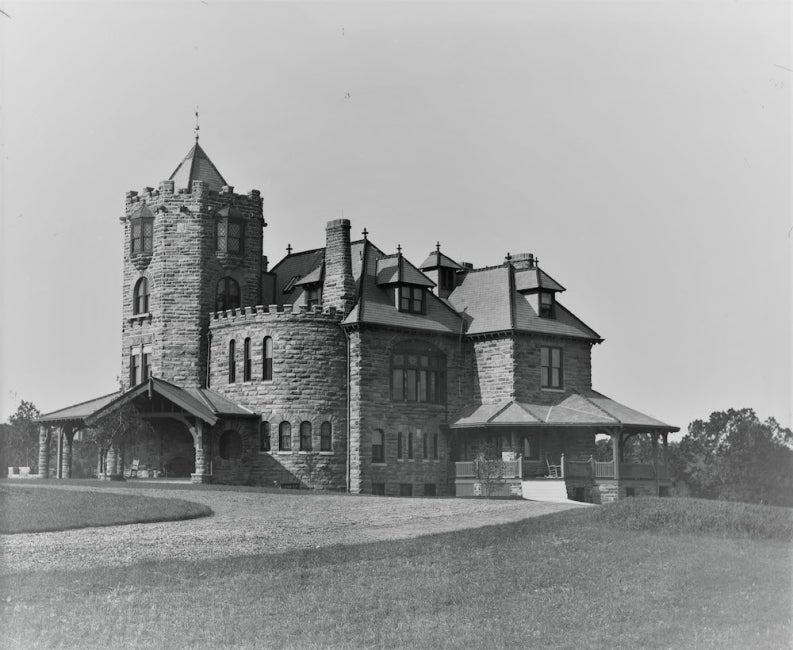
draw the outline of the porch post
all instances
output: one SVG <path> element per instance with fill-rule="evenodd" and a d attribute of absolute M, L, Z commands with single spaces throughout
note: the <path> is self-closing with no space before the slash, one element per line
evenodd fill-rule
<path fill-rule="evenodd" d="M 44 479 L 49 478 L 49 449 L 50 431 L 49 426 L 43 425 L 39 425 L 39 462 L 38 473 L 39 477 Z"/>
<path fill-rule="evenodd" d="M 109 473 L 111 475 L 115 472 L 116 464 L 117 450 L 115 446 L 111 444 L 108 448 L 106 454 L 105 458 L 104 477 L 107 478 Z"/>
<path fill-rule="evenodd" d="M 612 441 L 612 450 L 614 469 L 614 477 L 617 481 L 620 476 L 620 472 L 619 468 L 621 456 L 622 436 L 621 431 L 610 433 Z"/>
<path fill-rule="evenodd" d="M 56 478 L 59 479 L 63 478 L 62 473 L 63 451 L 63 426 L 59 426 L 57 429 L 57 446 L 56 469 Z"/>
<path fill-rule="evenodd" d="M 204 432 L 204 422 L 197 417 L 195 427 L 190 427 L 190 431 L 193 436 L 195 451 L 195 473 L 191 474 L 191 483 L 210 483 L 212 478 L 211 473 L 211 449 L 209 443 L 209 434 Z"/>
<path fill-rule="evenodd" d="M 663 452 L 663 457 L 664 465 L 668 467 L 668 432 L 664 432 L 661 434 L 662 438 Z"/>
<path fill-rule="evenodd" d="M 68 426 L 63 428 L 63 437 L 61 457 L 61 478 L 67 479 L 71 478 L 72 462 L 72 449 L 74 434 L 75 433 L 73 427 Z"/>

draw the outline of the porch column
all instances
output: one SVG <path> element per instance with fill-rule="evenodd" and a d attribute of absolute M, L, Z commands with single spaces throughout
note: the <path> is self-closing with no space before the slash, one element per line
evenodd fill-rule
<path fill-rule="evenodd" d="M 115 445 L 110 445 L 106 452 L 105 458 L 104 477 L 106 478 L 111 475 L 115 472 L 116 465 L 117 451 Z"/>
<path fill-rule="evenodd" d="M 62 477 L 63 448 L 63 427 L 61 426 L 57 428 L 57 446 L 56 469 L 56 478 L 61 479 Z"/>
<path fill-rule="evenodd" d="M 612 452 L 614 468 L 614 478 L 618 480 L 620 475 L 619 467 L 621 458 L 622 436 L 620 431 L 613 433 L 609 433 L 612 441 Z"/>
<path fill-rule="evenodd" d="M 124 472 L 124 465 L 125 449 L 123 445 L 119 445 L 116 451 L 115 466 L 113 470 L 114 474 L 123 476 Z"/>
<path fill-rule="evenodd" d="M 664 465 L 668 467 L 668 432 L 664 432 L 661 434 L 662 438 L 663 452 L 663 457 Z"/>
<path fill-rule="evenodd" d="M 75 430 L 71 427 L 65 427 L 63 430 L 63 436 L 61 458 L 61 478 L 67 479 L 71 478 L 72 462 L 72 447 Z"/>
<path fill-rule="evenodd" d="M 190 431 L 193 436 L 195 451 L 195 473 L 191 474 L 191 483 L 211 483 L 211 446 L 208 432 L 204 432 L 204 422 L 196 417 L 196 423 L 194 427 L 190 427 Z"/>
<path fill-rule="evenodd" d="M 50 430 L 48 426 L 40 425 L 39 430 L 39 461 L 38 474 L 40 478 L 49 478 L 49 452 Z"/>

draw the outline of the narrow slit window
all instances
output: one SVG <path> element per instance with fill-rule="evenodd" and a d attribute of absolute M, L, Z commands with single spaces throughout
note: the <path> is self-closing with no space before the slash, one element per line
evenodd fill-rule
<path fill-rule="evenodd" d="M 266 381 L 272 380 L 273 376 L 273 343 L 271 337 L 265 337 L 263 340 L 263 373 L 262 378 Z"/>
<path fill-rule="evenodd" d="M 243 381 L 251 381 L 251 372 L 252 368 L 251 363 L 251 339 L 247 337 L 244 341 L 244 356 L 243 363 L 244 361 L 243 372 Z"/>
<path fill-rule="evenodd" d="M 228 383 L 230 384 L 235 383 L 236 379 L 236 369 L 235 348 L 236 344 L 235 340 L 230 340 L 228 348 Z"/>

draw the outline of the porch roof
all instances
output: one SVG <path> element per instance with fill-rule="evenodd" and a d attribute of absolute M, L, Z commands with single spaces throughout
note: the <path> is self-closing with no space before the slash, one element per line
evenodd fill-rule
<path fill-rule="evenodd" d="M 124 392 L 118 392 L 107 395 L 40 416 L 37 422 L 50 424 L 65 423 L 89 426 L 99 418 L 145 393 L 156 393 L 185 411 L 213 426 L 221 416 L 246 417 L 258 417 L 253 412 L 232 402 L 225 397 L 209 389 L 201 388 L 184 388 L 161 379 L 152 377 L 147 381 Z"/>
<path fill-rule="evenodd" d="M 679 431 L 679 427 L 672 426 L 617 402 L 595 391 L 585 391 L 561 395 L 557 404 L 533 404 L 512 400 L 494 404 L 474 405 L 465 410 L 462 415 L 449 425 L 451 429 L 498 426 L 519 426 L 542 427 L 550 426 L 601 427 L 620 427 L 624 429 L 651 431 Z"/>

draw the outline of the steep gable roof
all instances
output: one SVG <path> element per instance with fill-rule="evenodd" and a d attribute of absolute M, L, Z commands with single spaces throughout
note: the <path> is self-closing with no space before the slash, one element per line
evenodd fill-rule
<path fill-rule="evenodd" d="M 419 268 L 423 270 L 428 270 L 438 268 L 449 268 L 457 270 L 462 270 L 464 267 L 436 249 L 435 251 L 432 251 L 420 266 Z"/>
<path fill-rule="evenodd" d="M 516 270 L 515 275 L 515 282 L 516 290 L 520 291 L 542 289 L 554 291 L 565 291 L 564 287 L 552 278 L 543 270 L 538 267 L 537 268 L 522 270 Z"/>
<path fill-rule="evenodd" d="M 191 188 L 193 181 L 199 180 L 206 182 L 210 190 L 219 191 L 228 184 L 196 140 L 194 145 L 172 174 L 169 179 L 174 181 L 175 188 Z"/>
<path fill-rule="evenodd" d="M 383 257 L 377 260 L 376 272 L 377 282 L 378 285 L 398 284 L 407 284 L 428 287 L 434 287 L 435 283 L 428 278 L 416 267 L 400 254 L 396 254 Z"/>

